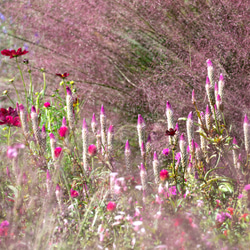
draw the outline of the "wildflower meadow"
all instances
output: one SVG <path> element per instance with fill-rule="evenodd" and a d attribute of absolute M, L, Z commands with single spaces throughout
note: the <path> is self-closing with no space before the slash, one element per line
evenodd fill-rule
<path fill-rule="evenodd" d="M 196 65 L 201 70 L 195 70 L 194 77 L 201 79 L 202 86 L 196 89 L 189 84 L 188 89 L 180 88 L 180 93 L 173 87 L 169 87 L 169 99 L 159 98 L 164 89 L 150 90 L 151 86 L 145 84 L 145 92 L 141 93 L 133 82 L 133 73 L 145 80 L 151 70 L 159 71 L 160 79 L 165 75 L 161 63 L 156 67 L 148 57 L 157 51 L 147 51 L 133 40 L 133 46 L 137 47 L 138 64 L 134 64 L 125 53 L 126 46 L 120 48 L 126 57 L 124 61 L 124 71 L 119 69 L 110 56 L 110 65 L 102 63 L 103 57 L 98 58 L 86 53 L 84 60 L 86 64 L 85 80 L 93 74 L 91 81 L 104 81 L 103 86 L 99 84 L 95 92 L 98 101 L 93 101 L 92 109 L 86 103 L 92 98 L 89 89 L 83 94 L 79 82 L 75 80 L 74 69 L 51 72 L 58 63 L 53 56 L 50 62 L 44 54 L 46 67 L 38 68 L 34 56 L 37 52 L 24 47 L 15 49 L 8 47 L 1 49 L 1 61 L 11 64 L 8 74 L 13 78 L 5 82 L 8 88 L 1 90 L 5 101 L 1 102 L 0 113 L 0 249 L 77 249 L 179 249 L 250 249 L 250 113 L 242 109 L 242 118 L 234 120 L 233 111 L 238 109 L 227 104 L 229 97 L 235 100 L 240 98 L 230 85 L 233 81 L 224 71 L 214 54 Z M 147 22 L 147 16 L 137 16 L 134 11 L 141 6 L 137 1 L 115 2 L 114 7 L 119 8 L 121 16 L 116 18 L 118 27 L 124 15 L 135 15 L 147 28 L 142 27 L 142 32 L 151 32 L 150 39 L 164 39 L 153 28 L 154 22 Z M 107 0 L 107 6 L 101 1 L 99 8 L 88 8 L 89 13 L 94 13 L 98 9 L 98 18 L 108 27 L 105 17 L 109 17 L 106 11 L 110 6 Z M 123 35 L 117 33 L 104 45 L 95 51 L 106 53 L 114 46 L 112 54 L 119 50 L 111 40 Z M 178 64 L 179 71 L 192 73 L 192 60 L 190 56 L 190 71 L 173 56 L 171 64 Z M 157 96 L 149 98 L 149 109 L 140 106 L 140 96 L 147 96 L 147 90 L 149 96 L 157 92 Z M 172 23 L 174 8 L 168 9 L 171 1 L 166 1 L 167 14 Z M 152 5 L 150 10 L 152 21 L 161 11 L 152 13 L 158 7 Z M 115 79 L 125 79 L 131 86 L 115 84 Z M 185 17 L 186 1 L 178 0 Z M 133 116 L 127 116 L 127 110 L 139 111 Z M 119 74 L 107 77 L 115 67 Z M 101 38 L 101 27 L 93 36 Z M 182 81 L 173 68 L 174 79 Z M 198 9 L 190 9 L 193 15 L 198 15 Z M 157 106 L 157 116 L 150 111 Z M 37 61 L 41 64 L 43 57 L 38 56 Z M 138 99 L 133 108 L 132 98 Z M 31 6 L 33 12 L 40 4 Z M 47 7 L 51 7 L 55 1 L 51 1 Z M 78 70 L 75 60 L 72 65 Z M 130 32 L 135 31 L 132 23 Z M 98 64 L 91 65 L 97 58 Z M 181 113 L 178 105 L 184 107 Z M 41 25 L 37 22 L 28 25 Z M 13 6 L 19 4 L 13 0 Z M 126 14 L 125 6 L 130 14 Z M 82 53 L 78 49 L 74 53 Z"/>

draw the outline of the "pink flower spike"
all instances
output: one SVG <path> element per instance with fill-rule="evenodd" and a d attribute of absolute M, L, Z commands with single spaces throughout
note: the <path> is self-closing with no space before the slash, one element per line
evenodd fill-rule
<path fill-rule="evenodd" d="M 99 114 L 104 115 L 105 115 L 105 110 L 103 104 L 101 107 L 101 113 Z"/>
<path fill-rule="evenodd" d="M 67 126 L 67 122 L 65 117 L 63 117 L 62 122 L 62 126 Z"/>
<path fill-rule="evenodd" d="M 176 132 L 179 132 L 179 125 L 177 121 L 175 128 Z"/>
<path fill-rule="evenodd" d="M 142 114 L 138 114 L 138 118 L 137 125 L 141 125 L 143 128 L 145 126 L 145 122 L 142 116 L 140 115 Z"/>
<path fill-rule="evenodd" d="M 93 144 L 91 144 L 90 146 L 89 144 L 88 151 L 89 156 L 94 157 L 97 153 L 97 147 Z"/>
<path fill-rule="evenodd" d="M 206 86 L 207 84 L 210 88 L 210 81 L 208 75 L 206 78 Z"/>
<path fill-rule="evenodd" d="M 145 167 L 144 166 L 142 162 L 141 165 L 140 170 L 142 171 L 146 171 Z"/>
<path fill-rule="evenodd" d="M 42 132 L 45 133 L 46 133 L 46 131 L 45 124 L 43 124 L 42 128 Z"/>
<path fill-rule="evenodd" d="M 45 102 L 44 105 L 45 108 L 49 108 L 51 106 L 50 102 Z"/>
<path fill-rule="evenodd" d="M 68 86 L 66 87 L 67 95 L 73 96 L 72 95 L 72 94 L 71 90 Z"/>
<path fill-rule="evenodd" d="M 115 210 L 116 208 L 116 204 L 117 203 L 113 202 L 110 201 L 107 205 L 107 211 L 110 211 L 111 212 Z"/>
<path fill-rule="evenodd" d="M 79 192 L 75 190 L 72 189 L 74 188 L 71 188 L 70 193 L 72 198 L 75 198 L 79 196 Z"/>
<path fill-rule="evenodd" d="M 167 101 L 166 108 L 166 110 L 172 110 L 172 109 L 171 105 L 169 101 Z"/>
<path fill-rule="evenodd" d="M 114 133 L 114 129 L 113 125 L 110 125 L 109 130 L 108 128 L 108 133 Z"/>
<path fill-rule="evenodd" d="M 88 128 L 87 125 L 85 117 L 83 120 L 82 127 L 83 129 L 87 129 Z"/>
<path fill-rule="evenodd" d="M 36 109 L 35 106 L 32 106 L 31 108 L 31 112 L 36 113 Z"/>
<path fill-rule="evenodd" d="M 218 85 L 215 81 L 215 86 L 214 87 L 215 93 L 218 93 Z"/>
<path fill-rule="evenodd" d="M 249 122 L 247 115 L 245 115 L 244 122 L 246 124 L 250 123 Z"/>
<path fill-rule="evenodd" d="M 55 139 L 55 137 L 53 133 L 51 133 L 49 134 L 50 138 L 51 139 Z"/>
<path fill-rule="evenodd" d="M 206 110 L 206 115 L 210 115 L 210 112 L 209 105 L 207 105 Z"/>
<path fill-rule="evenodd" d="M 60 185 L 58 183 L 56 186 L 56 191 L 60 192 L 61 190 Z"/>
<path fill-rule="evenodd" d="M 234 136 L 232 144 L 233 143 L 235 145 L 237 145 L 237 141 L 235 137 Z"/>
<path fill-rule="evenodd" d="M 19 110 L 22 111 L 24 111 L 24 107 L 23 104 L 20 104 L 19 106 Z"/>
<path fill-rule="evenodd" d="M 54 151 L 55 157 L 55 158 L 59 158 L 60 155 L 62 151 L 62 148 L 60 147 L 56 147 Z"/>
<path fill-rule="evenodd" d="M 98 123 L 96 121 L 95 113 L 93 113 L 92 119 L 92 123 L 96 123 L 94 124 Z"/>
<path fill-rule="evenodd" d="M 206 63 L 207 61 L 207 66 L 209 67 L 213 67 L 213 65 L 210 59 L 207 59 Z"/>
<path fill-rule="evenodd" d="M 149 133 L 147 140 L 147 143 L 151 143 L 151 137 Z"/>
<path fill-rule="evenodd" d="M 51 177 L 49 171 L 50 170 L 47 170 L 46 179 L 48 181 L 52 180 L 51 179 Z"/>
<path fill-rule="evenodd" d="M 127 140 L 125 146 L 125 151 L 130 151 L 130 147 L 129 140 Z"/>
<path fill-rule="evenodd" d="M 224 81 L 224 79 L 223 74 L 220 74 L 219 82 L 220 81 Z"/>
<path fill-rule="evenodd" d="M 193 120 L 193 115 L 192 110 L 189 114 L 187 119 L 189 120 Z"/>
<path fill-rule="evenodd" d="M 157 161 L 158 159 L 157 153 L 158 152 L 154 151 L 154 161 Z"/>
<path fill-rule="evenodd" d="M 193 88 L 192 95 L 192 103 L 195 104 L 196 102 L 195 96 L 195 92 Z"/>
<path fill-rule="evenodd" d="M 145 145 L 143 141 L 142 140 L 141 147 L 141 151 L 144 152 L 145 152 Z"/>
<path fill-rule="evenodd" d="M 185 137 L 183 132 L 180 137 L 180 141 L 185 141 Z"/>

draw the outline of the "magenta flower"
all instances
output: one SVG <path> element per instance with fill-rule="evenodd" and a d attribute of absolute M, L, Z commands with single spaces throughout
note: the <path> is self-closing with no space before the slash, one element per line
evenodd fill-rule
<path fill-rule="evenodd" d="M 79 196 L 79 192 L 75 190 L 72 189 L 74 188 L 71 188 L 70 193 L 72 198 L 75 198 Z"/>
<path fill-rule="evenodd" d="M 64 138 L 65 138 L 68 133 L 68 127 L 64 126 L 61 126 L 58 132 L 59 132 L 59 135 Z"/>
<path fill-rule="evenodd" d="M 66 73 L 66 72 L 62 74 L 57 73 L 56 75 L 62 78 L 63 79 L 67 78 L 69 75 L 69 73 Z"/>
<path fill-rule="evenodd" d="M 117 203 L 113 202 L 110 201 L 107 205 L 107 211 L 114 211 L 116 208 L 116 204 Z"/>
<path fill-rule="evenodd" d="M 169 178 L 169 174 L 167 170 L 163 169 L 164 170 L 161 170 L 159 175 L 160 175 L 161 182 L 162 181 L 164 181 L 168 179 Z"/>
<path fill-rule="evenodd" d="M 244 190 L 249 191 L 250 189 L 250 184 L 247 184 L 244 188 Z"/>
<path fill-rule="evenodd" d="M 55 157 L 55 158 L 59 158 L 60 154 L 61 154 L 62 148 L 60 147 L 56 147 L 54 151 Z"/>
<path fill-rule="evenodd" d="M 7 152 L 7 157 L 10 159 L 16 158 L 18 155 L 18 149 L 22 149 L 26 146 L 23 144 L 16 144 L 12 146 L 10 146 L 8 147 Z"/>
<path fill-rule="evenodd" d="M 220 222 L 218 223 L 223 223 L 227 218 L 231 219 L 232 217 L 229 213 L 221 212 L 223 213 L 218 213 L 216 219 L 216 221 Z"/>
<path fill-rule="evenodd" d="M 163 155 L 168 156 L 170 151 L 169 148 L 165 148 L 164 150 L 163 148 L 162 154 L 165 154 Z"/>
<path fill-rule="evenodd" d="M 25 50 L 23 51 L 22 52 L 22 48 L 20 48 L 16 51 L 17 50 L 6 50 L 6 49 L 1 51 L 1 54 L 5 56 L 9 56 L 10 58 L 10 59 L 15 57 L 19 57 L 20 56 L 28 53 L 29 52 Z"/>
<path fill-rule="evenodd" d="M 93 144 L 91 144 L 90 146 L 89 144 L 88 151 L 89 156 L 94 157 L 97 153 L 97 147 Z"/>
<path fill-rule="evenodd" d="M 10 107 L 7 109 L 1 108 L 0 111 L 0 125 L 5 125 L 12 126 L 21 127 L 21 124 L 20 119 L 17 112 L 17 109 L 12 109 L 14 108 Z"/>
<path fill-rule="evenodd" d="M 7 236 L 8 233 L 9 223 L 6 219 L 6 221 L 3 221 L 0 225 L 0 236 Z"/>
<path fill-rule="evenodd" d="M 47 108 L 51 106 L 50 102 L 45 102 L 44 105 L 45 108 Z"/>

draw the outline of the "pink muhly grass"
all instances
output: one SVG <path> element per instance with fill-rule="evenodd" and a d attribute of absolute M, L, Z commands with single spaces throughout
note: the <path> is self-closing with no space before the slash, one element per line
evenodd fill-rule
<path fill-rule="evenodd" d="M 97 148 L 94 144 L 90 144 L 92 145 L 89 145 L 88 149 L 88 153 L 90 157 L 92 157 L 96 156 L 97 152 Z"/>
<path fill-rule="evenodd" d="M 130 172 L 131 170 L 131 151 L 129 143 L 129 140 L 127 140 L 125 145 L 125 149 L 124 153 L 125 155 L 125 163 L 127 171 Z"/>
<path fill-rule="evenodd" d="M 72 188 L 70 190 L 70 194 L 72 198 L 75 198 L 79 196 L 79 192 L 75 190 Z"/>
<path fill-rule="evenodd" d="M 117 203 L 113 202 L 110 201 L 107 205 L 106 209 L 107 207 L 107 211 L 111 212 L 115 210 L 116 208 L 116 204 Z"/>
<path fill-rule="evenodd" d="M 249 134 L 249 121 L 247 115 L 245 115 L 243 127 L 244 135 L 245 149 L 248 154 L 249 151 L 249 143 L 250 139 Z"/>
<path fill-rule="evenodd" d="M 69 124 L 69 128 L 72 130 L 74 127 L 74 121 L 75 119 L 74 114 L 73 99 L 71 90 L 67 85 L 66 90 L 67 94 L 66 99 L 67 115 L 68 120 Z"/>
<path fill-rule="evenodd" d="M 153 167 L 154 175 L 155 183 L 158 184 L 160 180 L 159 177 L 159 162 L 156 150 L 154 153 L 153 162 Z"/>

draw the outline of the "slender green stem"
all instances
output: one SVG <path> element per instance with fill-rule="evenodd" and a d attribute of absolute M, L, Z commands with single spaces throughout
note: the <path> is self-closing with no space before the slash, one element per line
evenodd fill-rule
<path fill-rule="evenodd" d="M 29 94 L 31 98 L 31 102 L 33 106 L 34 105 L 33 100 L 33 92 L 32 79 L 31 70 L 29 69 L 28 71 L 30 79 L 30 83 Z"/>
<path fill-rule="evenodd" d="M 19 70 L 23 84 L 25 92 L 26 104 L 28 109 L 28 100 L 26 87 L 23 76 L 22 71 L 20 67 L 16 56 L 16 60 L 17 66 Z"/>
<path fill-rule="evenodd" d="M 21 102 L 20 97 L 15 85 L 13 81 L 13 86 L 17 95 L 17 97 L 20 104 Z"/>
<path fill-rule="evenodd" d="M 10 101 L 13 105 L 14 107 L 15 105 L 15 104 L 9 96 L 7 93 L 6 95 Z"/>
<path fill-rule="evenodd" d="M 10 139 L 11 129 L 9 125 L 8 129 L 7 142 L 8 147 L 10 144 Z"/>
<path fill-rule="evenodd" d="M 44 82 L 43 93 L 43 97 L 44 97 L 46 89 L 46 76 L 44 70 L 43 73 L 43 78 Z"/>

